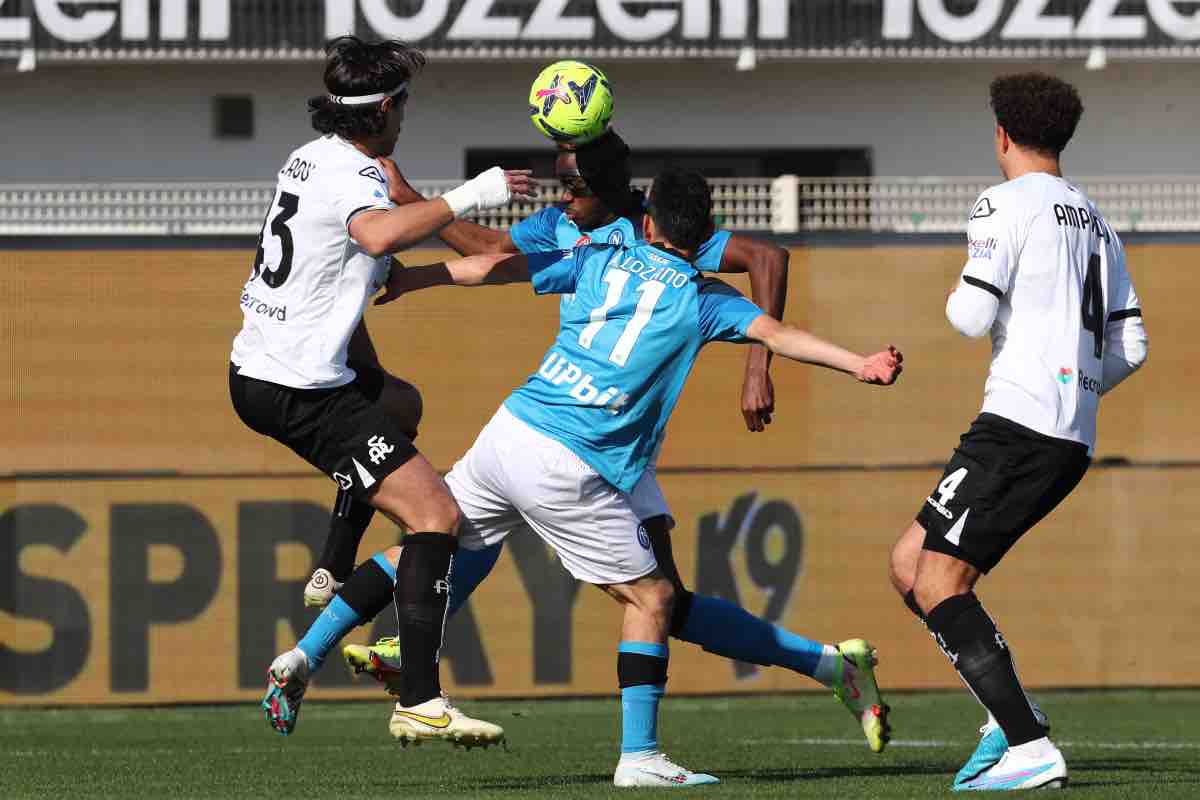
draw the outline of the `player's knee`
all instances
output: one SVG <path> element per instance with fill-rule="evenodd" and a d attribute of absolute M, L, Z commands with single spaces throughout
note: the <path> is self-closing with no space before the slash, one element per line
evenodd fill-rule
<path fill-rule="evenodd" d="M 912 591 L 915 580 L 915 566 L 902 559 L 897 552 L 898 546 L 891 553 L 888 571 L 890 581 L 897 592 L 902 596 Z"/>

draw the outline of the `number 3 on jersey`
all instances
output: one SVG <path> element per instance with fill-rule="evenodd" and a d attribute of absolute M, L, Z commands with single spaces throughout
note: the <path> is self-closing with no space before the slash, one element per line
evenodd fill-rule
<path fill-rule="evenodd" d="M 609 361 L 620 366 L 625 366 L 639 336 L 649 322 L 658 301 L 667 287 L 659 281 L 644 281 L 635 289 L 640 296 L 634 314 L 619 337 L 608 357 Z M 631 273 L 613 269 L 605 273 L 602 279 L 608 286 L 604 303 L 591 311 L 589 324 L 580 332 L 579 341 L 581 348 L 590 349 L 595 337 L 607 322 L 609 312 L 619 303 Z"/>
<path fill-rule="evenodd" d="M 279 288 L 287 279 L 291 271 L 294 249 L 293 236 L 286 223 L 298 212 L 298 196 L 288 192 L 280 192 L 277 200 L 278 210 L 270 220 L 269 226 L 271 234 L 280 240 L 281 256 L 279 264 L 273 269 L 263 269 L 265 254 L 262 238 L 266 235 L 266 223 L 260 234 L 256 256 L 251 277 L 251 281 L 261 276 L 264 282 L 271 288 Z"/>

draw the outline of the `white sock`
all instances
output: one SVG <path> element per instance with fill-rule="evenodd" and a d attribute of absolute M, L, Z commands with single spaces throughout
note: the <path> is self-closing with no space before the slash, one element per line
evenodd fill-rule
<path fill-rule="evenodd" d="M 835 646 L 825 644 L 818 663 L 812 677 L 826 687 L 832 687 L 842 656 Z"/>
<path fill-rule="evenodd" d="M 1042 737 L 1027 743 L 1009 748 L 1012 753 L 1025 757 L 1036 759 L 1048 757 L 1054 750 L 1054 746 L 1047 737 Z"/>

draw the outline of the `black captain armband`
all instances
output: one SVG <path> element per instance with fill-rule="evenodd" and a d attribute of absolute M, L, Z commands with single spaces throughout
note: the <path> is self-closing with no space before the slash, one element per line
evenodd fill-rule
<path fill-rule="evenodd" d="M 1138 318 L 1142 317 L 1142 310 L 1139 308 L 1132 308 L 1111 312 L 1108 318 L 1108 322 L 1110 323 L 1130 318 Z"/>
<path fill-rule="evenodd" d="M 963 275 L 962 279 L 964 283 L 986 291 L 993 295 L 998 299 L 1003 299 L 1004 293 L 997 287 L 987 282 L 972 276 Z"/>

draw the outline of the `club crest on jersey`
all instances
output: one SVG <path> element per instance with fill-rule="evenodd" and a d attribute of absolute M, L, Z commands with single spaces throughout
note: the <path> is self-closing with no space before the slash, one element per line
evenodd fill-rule
<path fill-rule="evenodd" d="M 620 229 L 611 230 L 607 240 L 609 244 L 616 246 L 622 245 L 624 238 L 624 234 Z"/>
<path fill-rule="evenodd" d="M 639 545 L 646 550 L 650 550 L 651 544 L 647 530 L 644 524 L 639 524 L 636 534 Z"/>
<path fill-rule="evenodd" d="M 987 197 L 983 197 L 975 207 L 970 217 L 971 220 L 987 218 L 995 214 L 996 210 Z"/>
<path fill-rule="evenodd" d="M 333 476 L 340 488 L 347 491 L 351 489 L 353 485 L 352 477 L 335 471 Z"/>
<path fill-rule="evenodd" d="M 373 165 L 362 168 L 358 173 L 361 176 L 369 178 L 385 185 L 387 183 L 386 179 L 378 167 Z"/>

